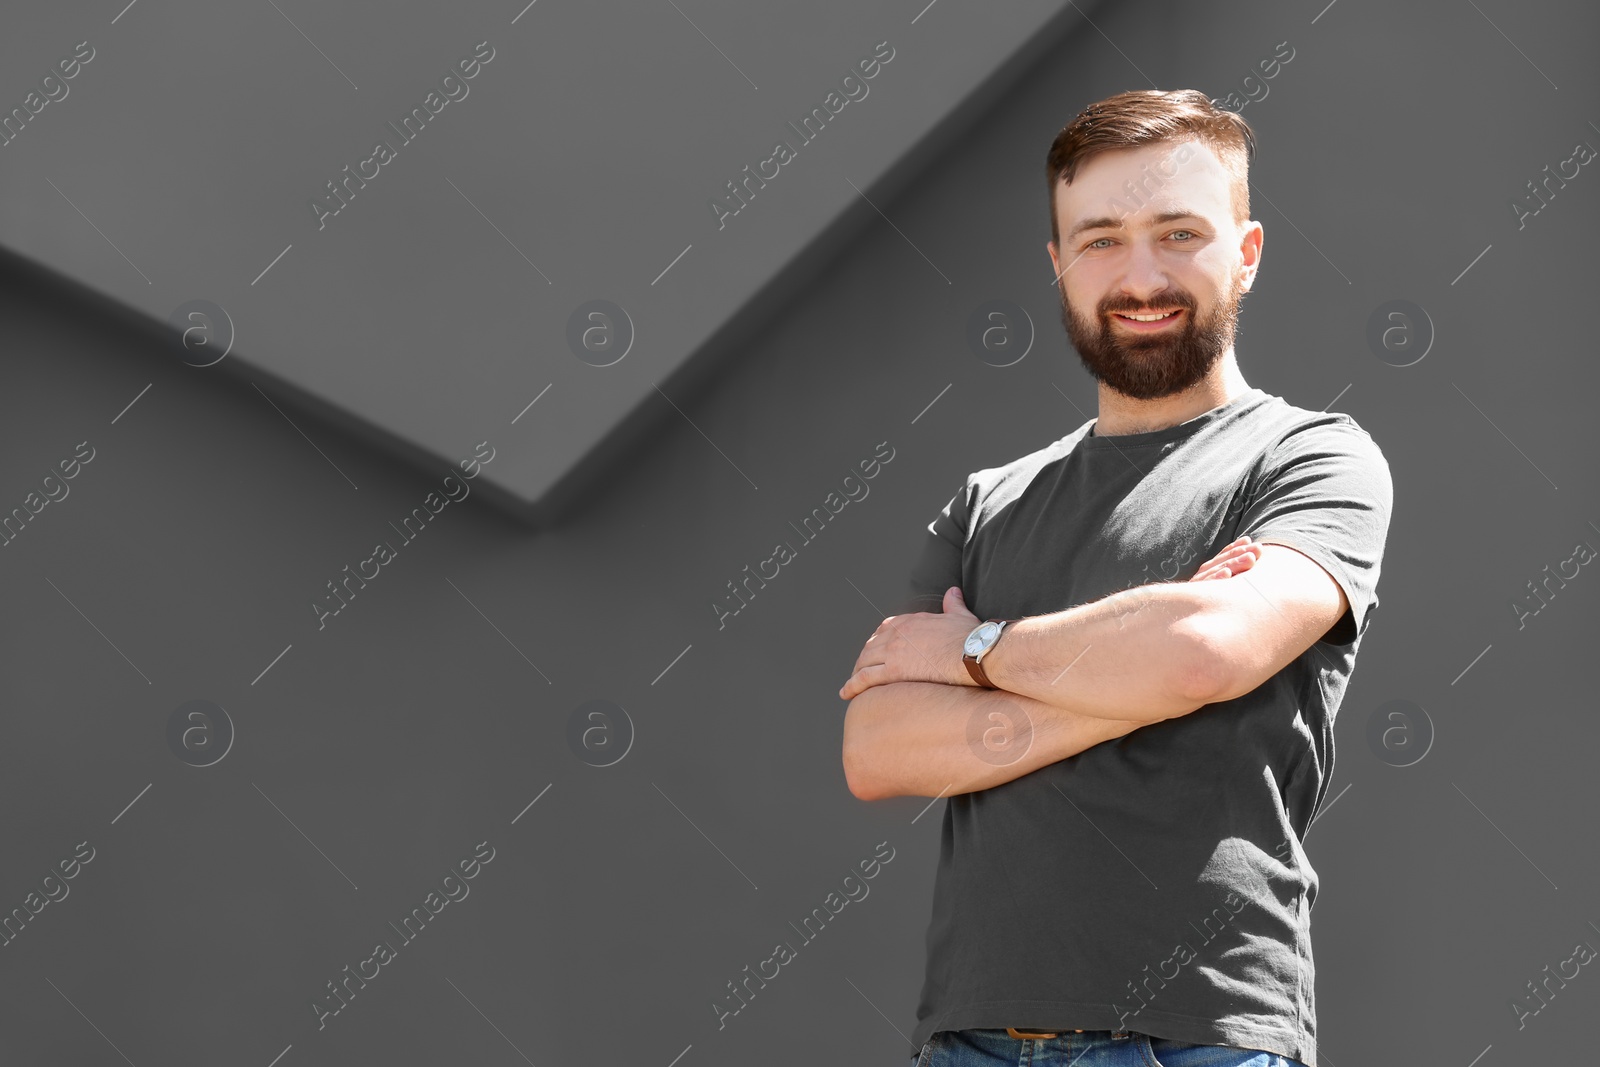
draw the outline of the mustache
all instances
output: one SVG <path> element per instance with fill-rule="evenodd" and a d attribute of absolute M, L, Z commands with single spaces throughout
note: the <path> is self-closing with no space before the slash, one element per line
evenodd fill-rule
<path fill-rule="evenodd" d="M 1196 305 L 1191 297 L 1171 290 L 1154 295 L 1142 303 L 1132 299 L 1108 298 L 1100 303 L 1098 310 L 1103 314 L 1128 313 L 1136 313 L 1146 308 L 1177 309 L 1194 310 Z"/>

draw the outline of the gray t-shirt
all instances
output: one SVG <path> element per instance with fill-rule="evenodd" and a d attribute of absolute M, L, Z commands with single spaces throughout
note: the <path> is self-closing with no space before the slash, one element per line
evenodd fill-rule
<path fill-rule="evenodd" d="M 1014 618 L 1058 612 L 1136 585 L 1186 579 L 1238 535 L 1287 543 L 1322 565 L 1344 590 L 1351 609 L 1322 639 L 1251 693 L 1138 729 L 998 786 L 947 798 L 914 1045 L 938 1031 L 981 1028 L 1129 1030 L 1178 1041 L 1266 1050 L 1317 1067 L 1310 915 L 1319 880 L 1300 843 L 1328 788 L 1334 753 L 1334 720 L 1372 611 L 1393 500 L 1388 463 L 1371 437 L 1346 414 L 1307 411 L 1254 387 L 1190 421 L 1153 432 L 1097 437 L 1090 423 L 1027 457 L 973 474 L 935 520 L 913 572 L 904 611 L 939 611 L 943 590 L 958 584 L 978 618 Z"/>

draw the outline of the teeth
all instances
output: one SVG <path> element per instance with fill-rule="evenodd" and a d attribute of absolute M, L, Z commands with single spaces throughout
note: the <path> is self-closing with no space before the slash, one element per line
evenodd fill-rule
<path fill-rule="evenodd" d="M 1145 315 L 1123 315 L 1122 317 L 1137 321 L 1144 322 L 1157 321 L 1171 316 L 1177 313 L 1177 310 L 1163 314 Z"/>

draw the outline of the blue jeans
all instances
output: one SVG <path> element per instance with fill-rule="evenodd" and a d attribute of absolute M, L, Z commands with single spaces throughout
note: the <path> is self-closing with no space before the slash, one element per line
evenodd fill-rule
<path fill-rule="evenodd" d="M 1063 1032 L 1056 1038 L 1013 1039 L 1003 1028 L 935 1032 L 912 1062 L 912 1067 L 1305 1067 L 1298 1062 L 1271 1052 L 1216 1045 L 1189 1044 L 1133 1032 L 1115 1035 L 1110 1031 Z"/>

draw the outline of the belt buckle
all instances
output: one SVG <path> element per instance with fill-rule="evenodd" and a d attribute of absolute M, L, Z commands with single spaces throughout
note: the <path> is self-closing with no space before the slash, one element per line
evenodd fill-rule
<path fill-rule="evenodd" d="M 1009 1036 L 1015 1039 L 1044 1039 L 1055 1038 L 1059 1036 L 1058 1032 L 1027 1031 L 1007 1026 L 1006 1030 Z"/>

